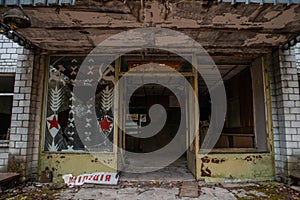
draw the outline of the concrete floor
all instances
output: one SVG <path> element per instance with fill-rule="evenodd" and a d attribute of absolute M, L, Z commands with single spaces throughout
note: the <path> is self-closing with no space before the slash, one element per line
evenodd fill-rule
<path fill-rule="evenodd" d="M 132 185 L 125 183 L 124 187 L 108 188 L 81 188 L 79 189 L 73 188 L 65 190 L 56 195 L 56 198 L 65 200 L 69 199 L 76 200 L 82 199 L 83 200 L 88 199 L 92 199 L 119 200 L 117 199 L 126 200 L 172 200 L 176 199 L 187 200 L 237 200 L 238 198 L 249 199 L 300 199 L 295 196 L 295 198 L 288 198 L 292 195 L 288 194 L 279 198 L 273 196 L 269 196 L 263 192 L 259 192 L 255 189 L 249 190 L 245 187 L 250 187 L 245 184 L 236 184 L 231 188 L 230 184 L 221 185 L 217 186 L 211 185 L 202 185 L 199 183 L 198 196 L 181 196 L 181 185 L 161 185 L 153 186 L 146 183 L 138 185 Z M 286 196 L 287 198 L 281 198 Z"/>
<path fill-rule="evenodd" d="M 187 167 L 187 162 L 185 157 L 182 157 L 170 165 L 162 169 L 156 170 L 158 171 L 143 173 L 130 173 L 122 172 L 121 175 L 120 180 L 123 181 L 163 181 L 167 182 L 174 181 L 194 181 L 195 179 Z M 127 161 L 130 162 L 135 162 L 133 161 Z"/>

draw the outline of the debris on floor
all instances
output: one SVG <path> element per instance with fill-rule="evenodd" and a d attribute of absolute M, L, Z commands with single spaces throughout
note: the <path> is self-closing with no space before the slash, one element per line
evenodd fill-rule
<path fill-rule="evenodd" d="M 199 196 L 198 187 L 198 183 L 195 181 L 184 181 L 181 186 L 180 189 L 179 197 L 189 197 L 194 198 Z"/>
<path fill-rule="evenodd" d="M 64 189 L 66 189 L 66 185 L 61 183 L 55 184 L 49 184 L 37 183 L 29 182 L 27 183 L 23 183 L 13 188 L 8 189 L 1 192 L 0 193 L 0 200 L 5 200 L 3 199 L 10 200 L 49 200 L 56 199 L 55 194 L 60 192 Z"/>
<path fill-rule="evenodd" d="M 300 200 L 300 192 L 286 185 L 280 183 L 274 182 L 244 183 L 238 183 L 230 184 L 226 183 L 222 184 L 206 184 L 202 182 L 190 181 L 179 181 L 175 182 L 157 181 L 131 182 L 129 181 L 120 181 L 118 186 L 106 186 L 87 184 L 81 187 L 68 187 L 64 184 L 52 184 L 30 183 L 25 184 L 0 192 L 0 199 L 17 200 L 21 199 L 26 200 L 32 199 L 36 200 L 40 200 L 62 199 L 67 200 L 72 199 L 76 200 L 83 199 L 120 199 L 124 200 L 145 199 L 150 199 L 154 200 L 158 199 L 171 200 L 175 199 L 190 200 L 222 199 L 223 200 L 240 200 L 244 199 L 263 200 L 269 199 L 284 200 Z"/>

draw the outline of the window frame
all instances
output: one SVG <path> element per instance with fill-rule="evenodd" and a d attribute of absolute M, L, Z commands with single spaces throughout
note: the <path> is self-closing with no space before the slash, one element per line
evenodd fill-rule
<path fill-rule="evenodd" d="M 0 92 L 0 97 L 12 97 L 12 100 L 11 111 L 10 115 L 12 115 L 13 102 L 14 92 L 14 90 L 11 94 L 11 92 Z M 13 87 L 14 89 L 15 81 L 15 73 L 5 73 L 1 72 L 0 74 L 0 78 L 3 77 L 13 77 L 14 79 L 13 83 Z M 10 134 L 11 125 L 11 121 L 10 120 L 10 125 L 7 131 L 5 139 L 1 139 L 1 136 L 0 138 L 1 143 L 2 141 L 6 141 L 9 140 Z"/>

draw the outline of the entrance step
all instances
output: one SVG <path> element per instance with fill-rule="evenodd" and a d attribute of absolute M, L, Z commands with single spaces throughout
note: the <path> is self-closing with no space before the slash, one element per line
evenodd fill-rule
<path fill-rule="evenodd" d="M 135 173 L 121 172 L 120 180 L 125 181 L 135 182 L 140 181 L 153 181 L 166 182 L 191 181 L 195 181 L 194 177 L 187 167 L 187 163 L 186 158 L 182 157 L 176 161 L 168 166 L 161 169 L 155 170 L 155 168 L 153 168 L 147 167 L 147 168 L 149 172 L 143 173 Z M 139 171 L 139 169 L 135 169 L 134 160 L 129 160 L 130 163 L 131 161 L 130 170 L 126 168 L 128 171 Z"/>
<path fill-rule="evenodd" d="M 290 176 L 292 180 L 292 183 L 298 186 L 300 185 L 300 173 L 294 172 L 292 172 L 292 174 Z"/>
<path fill-rule="evenodd" d="M 0 186 L 1 190 L 13 187 L 19 183 L 20 179 L 20 174 L 16 173 L 0 173 Z"/>

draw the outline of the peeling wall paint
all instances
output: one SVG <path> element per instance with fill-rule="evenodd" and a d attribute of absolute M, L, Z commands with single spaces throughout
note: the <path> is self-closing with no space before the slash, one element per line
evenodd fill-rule
<path fill-rule="evenodd" d="M 251 180 L 255 181 L 264 180 L 274 180 L 274 172 L 273 157 L 268 153 L 266 154 L 211 154 L 207 156 L 202 157 L 199 154 L 196 158 L 200 160 L 200 165 L 197 167 L 198 175 L 197 179 L 204 179 L 208 182 L 230 182 Z"/>
<path fill-rule="evenodd" d="M 246 40 L 245 41 L 243 45 L 244 46 L 261 45 L 263 43 L 274 43 L 283 42 L 287 40 L 287 38 L 286 37 L 281 35 L 277 36 L 272 36 L 265 34 L 258 34 L 260 35 L 256 35 L 254 38 L 250 38 Z"/>
<path fill-rule="evenodd" d="M 117 164 L 117 160 L 115 154 L 106 153 L 100 154 L 76 154 L 72 153 L 68 154 L 56 153 L 42 153 L 40 160 L 40 171 L 43 171 L 47 166 L 53 173 L 53 182 L 63 182 L 62 176 L 65 174 L 69 174 L 78 175 L 87 173 L 98 172 L 116 172 L 115 168 L 116 168 Z"/>

